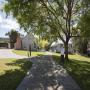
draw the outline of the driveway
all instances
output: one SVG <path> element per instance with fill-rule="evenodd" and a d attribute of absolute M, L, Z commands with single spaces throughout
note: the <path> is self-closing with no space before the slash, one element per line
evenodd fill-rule
<path fill-rule="evenodd" d="M 0 59 L 3 58 L 14 58 L 19 59 L 28 58 L 25 56 L 18 55 L 12 52 L 12 49 L 0 49 Z"/>

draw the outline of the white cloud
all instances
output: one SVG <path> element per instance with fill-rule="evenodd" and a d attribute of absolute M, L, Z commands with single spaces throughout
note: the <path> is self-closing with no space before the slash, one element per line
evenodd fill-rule
<path fill-rule="evenodd" d="M 15 19 L 9 18 L 3 18 L 1 15 L 0 17 L 0 27 L 4 29 L 10 29 L 8 30 L 13 29 L 17 29 L 15 30 L 19 29 L 19 25 Z"/>
<path fill-rule="evenodd" d="M 17 22 L 16 19 L 15 19 L 12 17 L 5 18 L 5 17 L 1 12 L 0 14 L 0 37 L 6 37 L 5 34 L 6 33 L 12 29 L 16 29 L 15 30 L 20 32 L 21 34 L 26 35 L 26 31 L 25 33 L 23 29 L 20 30 L 20 26 Z"/>

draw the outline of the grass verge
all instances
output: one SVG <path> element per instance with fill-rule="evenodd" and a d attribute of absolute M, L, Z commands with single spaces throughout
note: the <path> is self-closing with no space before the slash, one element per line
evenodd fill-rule
<path fill-rule="evenodd" d="M 12 50 L 13 53 L 20 55 L 28 56 L 28 52 L 23 50 Z M 46 53 L 44 52 L 36 52 L 32 51 L 31 54 L 31 56 L 37 56 L 44 55 Z"/>
<path fill-rule="evenodd" d="M 0 90 L 16 90 L 17 87 L 20 83 L 26 74 L 28 70 L 29 70 L 32 65 L 32 63 L 28 61 L 22 59 L 16 60 L 18 59 L 0 59 Z"/>
<path fill-rule="evenodd" d="M 18 55 L 28 56 L 28 52 L 24 50 L 12 50 L 12 52 Z M 37 56 L 48 55 L 48 53 L 46 52 L 38 52 L 32 51 L 31 54 L 31 56 Z M 57 53 L 54 53 L 52 52 L 53 55 L 55 55 L 59 56 L 61 54 Z"/>

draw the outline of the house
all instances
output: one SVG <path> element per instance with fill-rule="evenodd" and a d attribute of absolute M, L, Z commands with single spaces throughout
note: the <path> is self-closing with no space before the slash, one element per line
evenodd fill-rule
<path fill-rule="evenodd" d="M 58 40 L 52 43 L 51 46 L 51 50 L 56 52 L 60 52 L 60 48 L 65 45 L 63 43 L 62 41 L 58 39 Z M 73 53 L 73 47 L 71 39 L 68 44 L 68 51 L 69 53 Z"/>
<path fill-rule="evenodd" d="M 22 38 L 19 36 L 18 35 L 15 45 L 14 43 L 14 48 L 17 49 L 22 49 Z"/>
<path fill-rule="evenodd" d="M 30 46 L 32 51 L 36 51 L 37 50 L 37 46 L 34 35 L 31 33 L 27 34 L 25 37 L 21 37 L 19 36 L 18 35 L 17 40 L 15 44 L 15 49 L 18 49 L 29 50 L 29 48 Z"/>

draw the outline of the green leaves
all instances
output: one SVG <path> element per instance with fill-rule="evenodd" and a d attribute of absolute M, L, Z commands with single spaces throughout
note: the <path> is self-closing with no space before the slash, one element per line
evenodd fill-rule
<path fill-rule="evenodd" d="M 72 19 L 74 21 L 80 16 L 80 12 L 83 12 L 81 11 L 82 9 L 82 1 L 84 0 L 7 0 L 7 4 L 6 2 L 4 9 L 6 13 L 12 13 L 13 15 L 17 20 L 21 27 L 22 29 L 23 27 L 26 32 L 28 32 L 32 31 L 36 34 L 41 35 L 43 37 L 48 37 L 53 36 L 53 38 L 61 38 L 63 39 L 62 35 L 63 35 L 69 38 L 73 31 L 71 23 Z M 51 35 L 48 35 L 49 34 Z"/>
<path fill-rule="evenodd" d="M 90 11 L 88 11 L 83 15 L 82 16 L 80 19 L 78 26 L 80 28 L 81 34 L 85 37 L 90 37 Z"/>
<path fill-rule="evenodd" d="M 37 6 L 37 2 L 30 1 L 26 0 L 27 1 L 23 0 L 8 0 L 8 4 L 7 2 L 4 8 L 5 12 L 8 13 L 12 12 L 13 16 L 18 20 L 18 22 L 21 26 L 22 27 L 27 31 L 31 26 L 32 23 L 37 20 L 37 15 L 38 17 L 37 12 L 37 8 L 36 10 Z"/>

